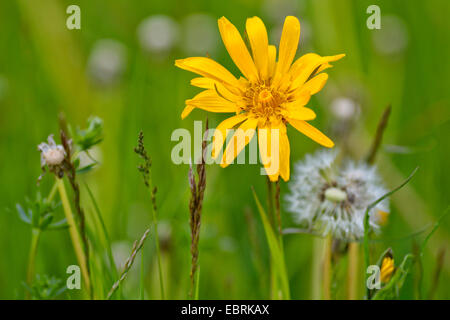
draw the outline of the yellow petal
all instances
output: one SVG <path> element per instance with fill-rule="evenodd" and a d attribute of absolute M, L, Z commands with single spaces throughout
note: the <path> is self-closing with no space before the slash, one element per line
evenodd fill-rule
<path fill-rule="evenodd" d="M 186 100 L 186 105 L 191 106 L 208 111 L 215 112 L 236 112 L 237 108 L 236 104 L 225 99 L 217 95 L 215 90 L 209 89 L 211 90 L 206 90 L 202 92 L 197 95 L 192 99 Z"/>
<path fill-rule="evenodd" d="M 312 120 L 316 118 L 316 115 L 314 111 L 308 108 L 301 106 L 294 104 L 296 103 L 292 103 L 288 105 L 287 104 L 286 109 L 283 113 L 283 115 L 287 118 L 288 118 L 296 120 Z"/>
<path fill-rule="evenodd" d="M 180 68 L 189 71 L 199 74 L 205 77 L 210 78 L 219 82 L 220 83 L 228 84 L 230 86 L 242 89 L 241 84 L 227 69 L 218 63 L 213 60 L 209 58 L 203 57 L 190 57 L 192 58 L 180 59 L 175 61 L 175 65 Z"/>
<path fill-rule="evenodd" d="M 272 129 L 269 125 L 268 127 L 264 127 L 258 128 L 258 141 L 261 159 L 264 166 L 266 172 L 269 177 L 270 181 L 274 182 L 278 180 L 280 172 L 279 168 L 280 166 L 280 159 L 274 159 L 275 154 L 272 156 Z M 274 151 L 279 152 L 279 145 L 275 140 Z M 279 138 L 280 133 L 274 136 Z"/>
<path fill-rule="evenodd" d="M 322 57 L 320 55 L 313 53 L 307 53 L 296 60 L 292 65 L 289 71 L 290 74 L 292 78 L 293 79 L 297 78 L 299 74 L 305 67 L 307 65 L 314 62 L 315 61 L 321 61 Z"/>
<path fill-rule="evenodd" d="M 253 17 L 246 20 L 246 29 L 249 40 L 251 47 L 254 60 L 256 66 L 259 72 L 260 79 L 265 80 L 268 76 L 269 55 L 268 44 L 268 38 L 266 29 L 264 24 L 261 19 L 257 17 Z"/>
<path fill-rule="evenodd" d="M 185 119 L 195 108 L 195 107 L 191 105 L 187 105 L 189 106 L 186 106 L 182 112 L 181 117 L 183 119 Z"/>
<path fill-rule="evenodd" d="M 328 56 L 322 57 L 318 55 L 310 53 L 303 56 L 296 61 L 289 72 L 292 80 L 291 90 L 295 90 L 299 88 L 314 75 L 329 67 L 329 62 L 337 61 L 346 55 L 343 54 L 334 56 Z"/>
<path fill-rule="evenodd" d="M 280 151 L 279 155 L 280 165 L 280 174 L 284 181 L 288 181 L 290 177 L 290 146 L 285 126 L 286 125 L 282 124 L 284 128 L 285 129 L 280 131 Z"/>
<path fill-rule="evenodd" d="M 233 127 L 247 119 L 247 114 L 240 114 L 229 118 L 223 121 L 219 124 L 214 132 L 213 141 L 212 154 L 212 158 L 217 158 L 220 154 L 223 145 L 226 140 L 227 134 L 227 130 L 232 129 Z"/>
<path fill-rule="evenodd" d="M 298 19 L 292 16 L 288 16 L 285 20 L 281 37 L 279 50 L 279 54 L 276 72 L 275 78 L 274 82 L 280 81 L 283 76 L 287 73 L 292 63 L 296 53 L 299 41 L 300 35 L 300 24 Z"/>
<path fill-rule="evenodd" d="M 298 120 L 287 118 L 288 122 L 296 129 L 302 133 L 316 142 L 326 147 L 330 148 L 334 146 L 334 143 L 327 137 L 317 129 L 306 122 L 307 121 Z"/>
<path fill-rule="evenodd" d="M 274 75 L 276 68 L 276 48 L 274 45 L 270 45 L 268 48 L 268 71 L 269 77 L 275 76 Z"/>
<path fill-rule="evenodd" d="M 223 41 L 226 48 L 230 56 L 236 65 L 247 79 L 251 81 L 256 81 L 258 78 L 258 73 L 254 63 L 246 46 L 243 40 L 238 31 L 233 24 L 224 17 L 221 17 L 218 21 L 219 30 Z"/>
<path fill-rule="evenodd" d="M 250 118 L 241 124 L 234 134 L 227 146 L 224 154 L 221 166 L 224 168 L 233 162 L 233 161 L 250 141 L 253 137 L 256 131 L 256 127 L 258 122 L 258 120 L 254 118 Z"/>
<path fill-rule="evenodd" d="M 193 78 L 190 82 L 190 84 L 196 87 L 207 89 L 213 89 L 215 81 L 213 79 L 204 77 L 196 77 L 198 78 Z"/>
<path fill-rule="evenodd" d="M 308 81 L 302 86 L 300 90 L 303 91 L 308 91 L 312 96 L 321 90 L 322 90 L 328 79 L 328 74 L 324 73 L 321 73 L 316 76 Z"/>

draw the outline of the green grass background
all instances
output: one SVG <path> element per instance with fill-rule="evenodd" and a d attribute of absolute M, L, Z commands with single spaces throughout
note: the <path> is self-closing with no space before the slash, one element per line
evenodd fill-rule
<path fill-rule="evenodd" d="M 137 42 L 136 28 L 143 19 L 154 14 L 165 14 L 180 22 L 188 14 L 202 12 L 217 18 L 225 16 L 243 32 L 246 18 L 256 15 L 265 20 L 268 30 L 276 26 L 267 19 L 261 2 L 255 0 L 235 1 L 135 1 L 77 0 L 69 1 L 39 0 L 0 1 L 0 74 L 8 85 L 0 102 L 0 299 L 22 298 L 31 230 L 10 210 L 27 196 L 33 197 L 37 189 L 36 180 L 40 173 L 39 155 L 36 146 L 58 130 L 57 114 L 62 110 L 71 124 L 83 127 L 89 115 L 97 115 L 104 119 L 105 128 L 104 141 L 101 145 L 101 167 L 82 178 L 94 190 L 113 242 L 129 248 L 150 223 L 150 200 L 136 169 L 139 160 L 133 152 L 139 130 L 144 130 L 146 145 L 153 159 L 153 179 L 158 188 L 157 198 L 160 222 L 171 230 L 170 239 L 163 246 L 167 292 L 170 298 L 187 298 L 189 279 L 188 166 L 172 164 L 170 156 L 174 143 L 169 140 L 175 128 L 186 128 L 192 131 L 194 119 L 205 120 L 206 112 L 196 110 L 185 120 L 179 119 L 185 101 L 199 91 L 188 84 L 194 75 L 174 67 L 174 60 L 187 55 L 178 47 L 162 59 L 144 53 Z M 323 55 L 346 53 L 346 58 L 333 64 L 328 85 L 310 102 L 319 115 L 313 123 L 329 135 L 334 120 L 329 105 L 333 94 L 344 95 L 354 91 L 361 99 L 361 114 L 354 127 L 350 145 L 354 156 L 362 156 L 367 152 L 379 118 L 385 106 L 392 102 L 393 110 L 383 143 L 410 147 L 414 152 L 406 154 L 381 153 L 378 164 L 389 189 L 395 187 L 418 165 L 419 171 L 407 188 L 393 196 L 390 220 L 382 235 L 384 239 L 401 238 L 437 220 L 449 203 L 450 176 L 449 63 L 450 47 L 449 2 L 444 0 L 416 1 L 300 0 L 296 16 L 309 22 L 312 33 L 307 49 L 301 46 L 297 55 L 313 51 Z M 207 168 L 207 184 L 200 241 L 200 298 L 210 299 L 239 298 L 257 299 L 269 297 L 268 272 L 268 250 L 250 187 L 254 185 L 261 200 L 265 197 L 265 177 L 259 175 L 260 165 L 235 165 L 224 169 L 214 165 Z M 127 47 L 127 66 L 121 82 L 111 89 L 100 89 L 91 85 L 86 75 L 86 63 L 95 41 L 109 37 L 121 42 Z M 382 16 L 394 14 L 404 21 L 408 36 L 408 44 L 404 51 L 388 57 L 375 50 L 372 39 L 377 31 L 366 28 L 366 8 L 372 4 L 379 4 Z M 306 235 L 290 235 L 285 238 L 286 257 L 293 299 L 308 299 L 310 290 L 312 238 Z M 64 279 L 67 265 L 76 263 L 68 232 L 44 232 L 38 252 L 36 273 L 54 275 Z M 449 246 L 450 222 L 447 218 L 430 242 L 424 256 L 424 292 L 431 286 L 438 251 Z M 146 298 L 159 298 L 155 253 L 152 239 L 145 244 L 146 268 Z M 294 130 L 288 129 L 291 145 L 291 164 L 319 147 Z M 377 253 L 391 245 L 398 263 L 412 248 L 412 239 L 377 243 Z M 65 28 L 66 8 L 70 3 L 81 6 L 82 29 L 70 31 Z M 450 298 L 450 252 L 447 253 L 436 298 Z M 137 299 L 139 270 L 135 265 L 124 285 L 124 297 Z M 214 58 L 238 74 L 220 41 Z M 413 277 L 409 276 L 401 295 L 405 299 L 414 297 Z M 226 115 L 208 114 L 211 127 L 215 127 Z M 53 179 L 47 175 L 40 188 L 44 195 L 49 191 Z M 92 214 L 92 206 L 84 190 L 82 196 L 87 214 Z M 284 226 L 293 226 L 290 216 L 283 211 Z M 287 186 L 282 182 L 282 192 L 286 194 Z M 77 297 L 70 293 L 66 298 Z"/>

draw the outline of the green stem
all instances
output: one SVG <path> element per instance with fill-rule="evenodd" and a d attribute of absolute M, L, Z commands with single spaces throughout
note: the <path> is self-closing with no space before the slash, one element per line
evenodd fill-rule
<path fill-rule="evenodd" d="M 27 278 L 27 282 L 31 288 L 31 286 L 33 281 L 35 268 L 35 263 L 37 252 L 38 245 L 40 237 L 41 232 L 38 228 L 33 228 L 32 231 L 30 248 L 29 255 L 28 263 Z"/>
<path fill-rule="evenodd" d="M 78 262 L 80 266 L 84 281 L 86 286 L 86 290 L 90 293 L 90 279 L 87 265 L 86 261 L 86 257 L 83 251 L 81 238 L 78 232 L 72 211 L 63 180 L 57 178 L 57 184 L 61 200 L 65 214 L 67 222 L 69 226 L 69 231 L 74 249 Z"/>
<path fill-rule="evenodd" d="M 143 300 L 144 300 L 145 296 L 144 281 L 144 250 L 141 250 L 141 262 L 140 279 L 140 299 Z"/>
<path fill-rule="evenodd" d="M 47 202 L 51 202 L 56 194 L 57 190 L 58 192 L 58 186 L 56 181 L 53 185 L 48 197 L 47 198 Z"/>
<path fill-rule="evenodd" d="M 157 220 L 156 211 L 152 204 L 152 216 L 154 228 L 154 233 L 155 243 L 157 254 L 158 263 L 159 275 L 160 284 L 161 298 L 163 301 L 165 298 L 164 285 L 163 281 L 162 262 L 160 250 L 159 236 L 158 233 Z"/>

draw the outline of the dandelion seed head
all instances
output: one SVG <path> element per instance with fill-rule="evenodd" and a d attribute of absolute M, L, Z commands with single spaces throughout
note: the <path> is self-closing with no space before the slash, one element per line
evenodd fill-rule
<path fill-rule="evenodd" d="M 124 45 L 118 41 L 111 39 L 103 39 L 96 42 L 90 54 L 88 62 L 88 72 L 90 77 L 96 84 L 103 85 L 110 85 L 117 82 L 125 69 L 126 63 L 126 50 Z"/>
<path fill-rule="evenodd" d="M 335 99 L 334 99 L 331 104 L 331 110 L 334 115 L 337 119 L 345 121 L 351 119 L 357 115 L 359 110 L 359 105 L 353 99 L 346 97 L 339 97 Z"/>
<path fill-rule="evenodd" d="M 187 54 L 194 55 L 199 55 L 214 54 L 219 46 L 220 43 L 218 31 L 216 29 L 216 22 L 214 18 L 208 14 L 200 13 L 196 13 L 188 16 L 182 21 L 182 31 L 183 35 L 182 40 L 182 48 Z"/>
<path fill-rule="evenodd" d="M 170 51 L 177 43 L 179 36 L 179 28 L 177 22 L 169 16 L 163 15 L 155 15 L 147 18 L 141 22 L 138 28 L 138 37 L 142 48 L 149 53 L 161 54 Z"/>
<path fill-rule="evenodd" d="M 362 163 L 355 162 L 351 160 L 345 160 L 341 166 L 337 162 L 337 150 L 321 150 L 312 155 L 307 155 L 305 159 L 296 164 L 292 181 L 289 183 L 290 192 L 286 198 L 288 209 L 293 215 L 296 222 L 325 236 L 330 234 L 335 238 L 347 240 L 354 240 L 361 239 L 364 234 L 364 219 L 366 208 L 374 201 L 384 195 L 387 191 L 384 187 L 375 167 Z M 379 212 L 384 212 L 384 219 L 389 211 L 389 201 L 385 199 L 369 212 L 369 225 L 372 231 L 378 231 L 382 223 Z"/>
<path fill-rule="evenodd" d="M 382 17 L 382 22 L 381 29 L 373 33 L 373 43 L 376 50 L 381 54 L 390 56 L 400 54 L 405 50 L 408 44 L 409 40 L 408 29 L 404 21 L 399 17 L 395 15 L 387 15 Z"/>

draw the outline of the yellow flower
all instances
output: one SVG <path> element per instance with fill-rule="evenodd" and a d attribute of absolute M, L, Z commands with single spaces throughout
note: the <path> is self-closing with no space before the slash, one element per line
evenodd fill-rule
<path fill-rule="evenodd" d="M 222 165 L 224 167 L 231 163 L 255 135 L 257 128 L 261 159 L 271 180 L 276 182 L 280 175 L 285 181 L 289 180 L 290 171 L 289 167 L 290 147 L 286 131 L 287 122 L 302 133 L 325 147 L 333 147 L 334 143 L 317 129 L 306 122 L 316 117 L 314 111 L 305 107 L 312 95 L 320 91 L 326 83 L 328 75 L 322 71 L 332 66 L 328 63 L 342 58 L 344 54 L 324 57 L 311 53 L 302 56 L 293 63 L 296 53 L 300 35 L 300 24 L 297 18 L 289 15 L 285 20 L 279 47 L 278 60 L 275 46 L 269 45 L 267 32 L 262 20 L 257 17 L 248 18 L 246 22 L 246 31 L 251 49 L 251 54 L 235 26 L 223 16 L 218 22 L 221 37 L 230 56 L 243 75 L 238 79 L 220 64 L 207 57 L 192 57 L 175 61 L 175 66 L 196 73 L 202 76 L 191 80 L 191 85 L 206 89 L 192 99 L 186 100 L 186 106 L 181 115 L 183 119 L 195 108 L 213 112 L 237 114 L 219 124 L 214 134 L 212 153 L 213 157 L 219 156 L 227 130 L 238 128 L 231 141 L 242 141 L 235 143 L 229 143 L 223 154 Z M 274 152 L 278 152 L 279 166 L 277 171 L 269 173 L 271 147 L 271 143 L 277 144 Z M 271 141 L 273 129 L 278 133 L 279 141 Z M 243 132 L 251 132 L 243 139 L 236 137 Z"/>
<path fill-rule="evenodd" d="M 382 262 L 380 273 L 380 278 L 381 282 L 386 283 L 390 280 L 393 273 L 395 269 L 394 264 L 394 260 L 390 257 L 385 257 Z"/>

